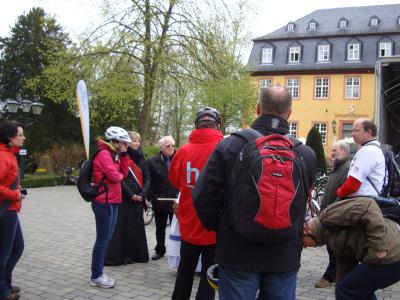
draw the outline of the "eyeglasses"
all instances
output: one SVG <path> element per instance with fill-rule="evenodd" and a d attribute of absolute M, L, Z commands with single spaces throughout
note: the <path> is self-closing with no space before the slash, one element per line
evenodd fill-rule
<path fill-rule="evenodd" d="M 174 145 L 171 144 L 169 145 L 164 146 L 167 148 L 174 148 Z"/>
<path fill-rule="evenodd" d="M 24 134 L 18 134 L 13 137 L 24 137 Z"/>

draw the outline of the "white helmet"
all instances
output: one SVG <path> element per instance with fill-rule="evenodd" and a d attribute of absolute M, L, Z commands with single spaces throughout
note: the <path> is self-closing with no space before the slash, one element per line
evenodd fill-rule
<path fill-rule="evenodd" d="M 127 132 L 127 131 L 120 127 L 112 126 L 108 128 L 105 133 L 105 137 L 109 140 L 117 140 L 117 141 L 130 143 L 131 141 L 131 140 Z"/>

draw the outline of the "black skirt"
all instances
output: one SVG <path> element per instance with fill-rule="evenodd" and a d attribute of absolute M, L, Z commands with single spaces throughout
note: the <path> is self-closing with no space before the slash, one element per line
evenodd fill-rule
<path fill-rule="evenodd" d="M 145 229 L 143 214 L 143 202 L 135 202 L 129 199 L 128 201 L 126 197 L 119 207 L 118 216 L 112 239 L 109 244 L 105 258 L 105 266 L 113 266 L 137 262 L 145 263 L 149 261 L 149 255 Z"/>

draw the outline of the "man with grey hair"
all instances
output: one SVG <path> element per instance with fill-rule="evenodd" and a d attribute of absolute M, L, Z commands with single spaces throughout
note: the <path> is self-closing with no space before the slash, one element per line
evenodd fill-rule
<path fill-rule="evenodd" d="M 171 136 L 164 136 L 159 141 L 160 152 L 148 160 L 147 163 L 151 179 L 151 183 L 148 196 L 152 203 L 155 215 L 156 235 L 157 244 L 155 248 L 155 252 L 151 260 L 157 260 L 164 256 L 166 251 L 165 240 L 165 234 L 168 218 L 171 222 L 173 216 L 172 205 L 170 201 L 158 200 L 158 198 L 176 198 L 178 193 L 178 192 L 170 183 L 168 178 L 171 162 L 175 152 L 174 146 L 175 142 Z"/>
<path fill-rule="evenodd" d="M 331 153 L 332 168 L 325 188 L 323 197 L 321 205 L 321 209 L 324 209 L 339 199 L 336 194 L 338 187 L 342 185 L 346 180 L 350 165 L 350 145 L 343 141 L 338 141 L 332 146 Z M 315 285 L 316 288 L 326 288 L 330 287 L 336 278 L 336 259 L 333 254 L 331 249 L 327 246 L 327 250 L 329 255 L 329 263 L 325 272 L 322 277 Z"/>

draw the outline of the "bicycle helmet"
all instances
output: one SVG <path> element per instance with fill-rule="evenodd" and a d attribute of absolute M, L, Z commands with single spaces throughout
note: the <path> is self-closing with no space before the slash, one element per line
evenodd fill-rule
<path fill-rule="evenodd" d="M 205 107 L 196 113 L 195 122 L 195 126 L 197 127 L 200 122 L 205 121 L 210 121 L 215 123 L 219 125 L 221 124 L 221 116 L 219 112 L 215 109 L 210 107 Z"/>
<path fill-rule="evenodd" d="M 207 271 L 207 280 L 211 287 L 216 291 L 218 290 L 218 280 L 219 282 L 218 275 L 218 264 L 214 264 L 209 267 Z"/>
<path fill-rule="evenodd" d="M 120 127 L 112 126 L 106 130 L 105 135 L 106 138 L 111 141 L 111 140 L 115 140 L 121 142 L 125 142 L 130 143 L 131 141 L 131 140 L 127 132 L 127 131 Z"/>

